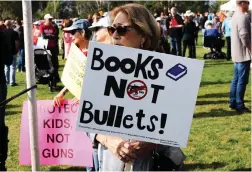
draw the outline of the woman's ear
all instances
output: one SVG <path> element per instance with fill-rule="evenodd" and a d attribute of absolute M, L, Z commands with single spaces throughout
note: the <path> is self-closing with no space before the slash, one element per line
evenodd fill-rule
<path fill-rule="evenodd" d="M 85 30 L 83 30 L 82 34 L 82 38 L 85 39 Z"/>
<path fill-rule="evenodd" d="M 141 46 L 142 49 L 144 45 L 144 44 L 146 41 L 146 37 L 142 37 L 140 46 Z"/>

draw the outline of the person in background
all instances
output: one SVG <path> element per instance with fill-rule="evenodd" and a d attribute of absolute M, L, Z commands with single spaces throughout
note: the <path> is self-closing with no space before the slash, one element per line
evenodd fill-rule
<path fill-rule="evenodd" d="M 90 24 L 91 26 L 93 22 L 92 16 L 93 15 L 89 14 L 87 20 L 88 18 L 88 20 Z"/>
<path fill-rule="evenodd" d="M 35 21 L 33 24 L 33 31 L 32 29 L 33 35 L 33 44 L 36 45 L 37 45 L 38 39 L 41 35 L 40 28 L 39 29 L 40 25 L 40 22 L 39 21 Z"/>
<path fill-rule="evenodd" d="M 41 23 L 40 28 L 41 35 L 43 39 L 48 39 L 48 44 L 47 49 L 50 50 L 52 57 L 52 62 L 54 69 L 54 76 L 56 77 L 56 81 L 59 82 L 60 80 L 58 72 L 59 63 L 58 60 L 58 29 L 56 26 L 56 24 L 53 24 L 52 20 L 53 18 L 50 14 L 46 14 L 44 17 L 45 22 L 43 23 Z"/>
<path fill-rule="evenodd" d="M 12 25 L 11 20 L 6 20 L 5 23 L 6 29 L 5 33 L 6 33 L 8 39 L 10 39 L 12 51 L 13 61 L 12 59 L 12 64 L 10 66 L 6 65 L 5 66 L 5 75 L 7 84 L 10 84 L 12 86 L 17 86 L 16 79 L 16 71 L 17 57 L 19 50 L 20 45 L 19 36 L 17 32 L 12 28 Z"/>
<path fill-rule="evenodd" d="M 108 15 L 105 17 L 101 18 L 98 22 L 88 28 L 92 31 L 93 31 L 93 39 L 91 40 L 103 43 L 106 43 L 111 44 L 111 37 L 109 36 L 107 28 L 110 26 L 110 19 Z"/>
<path fill-rule="evenodd" d="M 251 111 L 245 106 L 244 101 L 244 96 L 249 79 L 250 66 L 251 60 L 251 47 L 252 49 L 251 40 L 251 25 L 250 20 L 245 13 L 248 11 L 250 2 L 249 0 L 237 0 L 236 2 L 238 7 L 237 10 L 232 17 L 231 26 L 231 51 L 232 59 L 234 63 L 234 74 L 233 79 L 231 83 L 230 93 L 230 97 L 229 108 L 236 110 L 239 114 L 246 113 L 251 113 Z"/>
<path fill-rule="evenodd" d="M 183 35 L 182 31 L 183 25 L 184 24 L 183 20 L 180 15 L 177 14 L 177 10 L 174 6 L 171 10 L 171 12 L 172 16 L 168 18 L 166 23 L 167 29 L 169 28 L 170 43 L 172 48 L 172 52 L 170 52 L 174 55 L 182 56 L 181 46 L 181 42 Z"/>
<path fill-rule="evenodd" d="M 157 23 L 160 28 L 161 35 L 160 40 L 160 44 L 158 49 L 157 52 L 161 52 L 163 53 L 170 54 L 170 44 L 168 43 L 167 36 L 167 32 L 166 27 L 163 23 L 162 25 L 162 21 L 161 17 L 157 17 L 156 19 Z"/>
<path fill-rule="evenodd" d="M 1 24 L 0 25 L 0 72 L 0 102 L 6 100 L 7 96 L 7 90 L 5 74 L 4 67 L 6 65 L 8 66 L 12 64 L 13 60 L 11 59 L 13 58 L 11 44 L 10 40 L 7 38 L 5 32 L 6 28 L 3 23 Z M 0 171 L 7 171 L 6 166 L 5 166 L 8 154 L 8 127 L 6 126 L 5 119 L 5 110 L 6 106 L 4 105 L 0 107 Z"/>
<path fill-rule="evenodd" d="M 218 15 L 220 19 L 220 21 L 222 24 L 227 16 L 224 11 L 220 11 Z"/>
<path fill-rule="evenodd" d="M 196 26 L 195 39 L 196 44 L 198 44 L 198 35 L 200 28 L 200 15 L 198 14 L 195 16 L 190 16 L 190 19 L 191 17 Z"/>
<path fill-rule="evenodd" d="M 24 29 L 22 25 L 22 23 L 20 19 L 17 19 L 17 25 L 15 29 L 14 30 L 18 33 L 19 37 L 19 41 L 20 43 L 19 47 L 19 51 L 18 55 L 19 53 L 18 64 L 18 72 L 25 72 L 25 63 L 24 48 Z"/>
<path fill-rule="evenodd" d="M 63 53 L 64 55 L 64 59 L 66 60 L 71 46 L 72 40 L 72 38 L 71 33 L 67 32 L 63 32 L 62 35 L 63 41 L 63 45 L 64 49 L 63 47 L 64 53 Z M 63 30 L 65 28 L 69 28 L 72 24 L 73 23 L 72 20 L 68 19 L 66 20 L 65 21 L 63 26 Z"/>
<path fill-rule="evenodd" d="M 221 35 L 222 32 L 221 27 L 221 23 L 219 17 L 217 16 L 215 16 L 213 20 L 214 25 L 214 29 L 215 27 Z"/>
<path fill-rule="evenodd" d="M 100 13 L 99 12 L 95 12 L 97 13 L 94 13 L 92 17 L 93 23 L 91 24 L 94 24 L 98 22 L 101 17 Z"/>
<path fill-rule="evenodd" d="M 232 12 L 228 12 L 227 15 L 227 19 L 226 17 L 222 25 L 222 31 L 225 35 L 227 44 L 227 60 L 230 60 L 231 58 L 231 26 Z"/>
<path fill-rule="evenodd" d="M 196 26 L 192 19 L 194 15 L 195 14 L 190 11 L 191 10 L 187 10 L 184 16 L 185 22 L 184 20 L 183 37 L 183 55 L 185 58 L 186 52 L 187 46 L 189 50 L 189 58 L 195 58 L 195 56 L 193 46 L 195 43 Z"/>

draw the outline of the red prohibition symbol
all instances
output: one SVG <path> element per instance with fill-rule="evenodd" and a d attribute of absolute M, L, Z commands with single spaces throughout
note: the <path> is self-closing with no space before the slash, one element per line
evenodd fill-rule
<path fill-rule="evenodd" d="M 147 94 L 147 92 L 148 90 L 146 85 L 143 81 L 139 80 L 135 80 L 133 81 L 128 84 L 127 91 L 128 96 L 134 100 L 140 100 L 144 98 Z"/>

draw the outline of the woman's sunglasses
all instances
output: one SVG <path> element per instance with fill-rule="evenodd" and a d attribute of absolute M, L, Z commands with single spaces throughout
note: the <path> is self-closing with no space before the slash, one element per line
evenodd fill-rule
<path fill-rule="evenodd" d="M 73 35 L 77 32 L 81 32 L 83 30 L 77 29 L 70 31 L 70 34 Z"/>
<path fill-rule="evenodd" d="M 119 36 L 123 36 L 129 31 L 131 30 L 129 28 L 132 26 L 123 26 L 113 27 L 111 26 L 107 28 L 108 30 L 109 35 L 112 36 L 116 30 Z"/>

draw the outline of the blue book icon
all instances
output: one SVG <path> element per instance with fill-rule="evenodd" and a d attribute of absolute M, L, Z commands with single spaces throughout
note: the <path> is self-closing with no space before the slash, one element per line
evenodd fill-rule
<path fill-rule="evenodd" d="M 179 63 L 177 64 L 168 70 L 166 74 L 168 77 L 176 81 L 178 80 L 187 74 L 187 67 Z"/>

